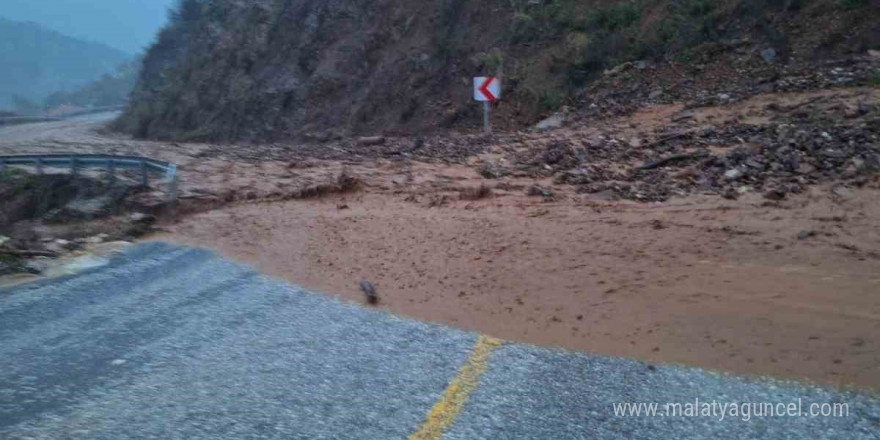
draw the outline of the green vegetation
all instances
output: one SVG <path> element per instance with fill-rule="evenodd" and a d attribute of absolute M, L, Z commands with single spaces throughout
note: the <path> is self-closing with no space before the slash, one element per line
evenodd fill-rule
<path fill-rule="evenodd" d="M 868 76 L 868 85 L 872 87 L 879 88 L 880 88 L 880 70 L 876 69 L 870 72 Z"/>
<path fill-rule="evenodd" d="M 24 261 L 22 257 L 17 256 L 1 252 L 0 250 L 0 269 L 2 269 L 4 265 L 8 268 L 18 269 L 22 267 L 24 263 Z"/>
<path fill-rule="evenodd" d="M 567 104 L 579 105 L 593 90 L 584 90 L 605 71 L 632 61 L 683 62 L 681 74 L 688 75 L 688 65 L 708 67 L 720 55 L 745 63 L 762 63 L 759 51 L 772 46 L 782 64 L 796 51 L 799 57 L 828 57 L 863 51 L 876 45 L 874 2 L 869 2 L 870 14 L 836 10 L 846 0 L 495 0 L 480 2 L 461 0 L 417 0 L 308 2 L 300 0 L 245 2 L 230 0 L 182 0 L 146 56 L 129 104 L 115 127 L 139 137 L 190 140 L 265 140 L 297 138 L 301 135 L 317 138 L 374 133 L 414 133 L 452 127 L 474 127 L 479 121 L 479 107 L 471 103 L 470 77 L 503 71 L 504 101 L 498 110 L 511 125 L 529 124 Z M 634 93 L 646 92 L 629 84 L 621 85 Z M 615 78 L 626 84 L 626 72 Z M 822 21 L 831 12 L 836 19 Z"/>
<path fill-rule="evenodd" d="M 495 73 L 502 69 L 504 64 L 505 58 L 504 53 L 497 49 L 495 49 L 488 52 L 483 52 L 479 53 L 472 58 L 473 63 L 478 70 Z"/>
<path fill-rule="evenodd" d="M 544 90 L 540 92 L 538 102 L 539 109 L 543 112 L 551 111 L 555 111 L 565 103 L 566 96 L 563 90 L 550 89 L 548 90 Z"/>
<path fill-rule="evenodd" d="M 0 182 L 3 186 L 3 193 L 7 196 L 16 196 L 32 190 L 37 186 L 37 178 L 33 175 L 17 168 L 10 168 L 8 167 L 1 172 L 0 173 Z"/>
<path fill-rule="evenodd" d="M 853 10 L 863 8 L 869 6 L 871 0 L 837 0 L 837 6 L 842 9 L 847 10 Z"/>
<path fill-rule="evenodd" d="M 641 2 L 633 0 L 621 2 L 604 9 L 592 10 L 587 19 L 589 27 L 607 32 L 611 32 L 628 29 L 639 21 L 642 11 L 642 7 Z"/>
<path fill-rule="evenodd" d="M 798 11 L 810 0 L 741 0 L 724 4 L 725 8 L 713 0 L 668 0 L 662 12 L 658 14 L 657 3 L 644 0 L 625 0 L 599 8 L 589 7 L 589 3 L 575 0 L 555 0 L 551 2 L 513 2 L 514 14 L 510 24 L 508 43 L 512 48 L 527 43 L 561 41 L 564 53 L 557 55 L 554 70 L 565 72 L 564 85 L 565 95 L 573 94 L 601 74 L 604 70 L 629 61 L 644 59 L 675 59 L 683 62 L 694 61 L 696 47 L 705 43 L 718 41 L 723 37 L 718 24 L 734 19 L 746 25 L 754 26 L 757 33 L 776 32 L 764 25 L 765 15 L 768 11 Z M 550 89 L 560 89 L 559 84 L 552 84 L 546 89 L 535 83 L 521 92 L 533 96 L 536 112 L 545 112 L 565 102 L 568 96 L 557 97 Z M 650 21 L 645 20 L 649 7 L 655 17 Z"/>
<path fill-rule="evenodd" d="M 439 24 L 436 28 L 434 39 L 434 44 L 437 57 L 441 60 L 446 61 L 454 54 L 456 47 L 456 41 L 453 37 L 458 21 L 459 16 L 466 3 L 466 0 L 441 0 L 437 2 L 439 6 L 436 19 Z"/>
<path fill-rule="evenodd" d="M 18 168 L 6 167 L 0 173 L 0 182 L 11 180 L 19 178 L 28 174 L 27 172 Z"/>

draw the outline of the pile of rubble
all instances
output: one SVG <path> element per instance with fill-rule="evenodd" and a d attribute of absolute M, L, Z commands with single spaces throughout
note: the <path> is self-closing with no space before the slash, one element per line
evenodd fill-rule
<path fill-rule="evenodd" d="M 405 160 L 409 159 L 428 162 L 464 163 L 472 156 L 485 152 L 491 146 L 492 138 L 481 135 L 461 135 L 453 133 L 441 136 L 421 137 L 388 137 L 380 136 L 356 139 L 335 139 L 323 141 L 312 141 L 298 145 L 275 144 L 255 145 L 244 147 L 237 145 L 211 145 L 199 154 L 200 157 L 219 158 L 245 162 L 280 161 L 295 163 L 303 163 L 313 160 L 342 161 L 356 163 L 378 159 L 393 160 Z"/>
<path fill-rule="evenodd" d="M 870 51 L 866 54 L 818 62 L 783 63 L 776 59 L 775 51 L 755 45 L 747 41 L 737 40 L 723 43 L 708 43 L 695 49 L 694 59 L 684 62 L 669 62 L 655 63 L 645 61 L 629 62 L 606 71 L 604 75 L 581 93 L 576 101 L 578 112 L 584 116 L 595 117 L 611 117 L 629 114 L 645 105 L 687 102 L 691 108 L 735 103 L 761 94 L 775 92 L 802 92 L 835 88 L 877 85 L 880 80 L 880 52 Z"/>
<path fill-rule="evenodd" d="M 547 134 L 548 142 L 539 146 L 512 151 L 505 161 L 483 161 L 480 171 L 484 178 L 498 178 L 506 176 L 533 178 L 552 178 L 556 184 L 575 185 L 578 192 L 646 202 L 667 200 L 671 197 L 702 193 L 734 198 L 746 192 L 759 192 L 769 199 L 779 200 L 802 191 L 810 185 L 839 181 L 859 185 L 880 169 L 880 104 L 860 102 L 857 107 L 845 106 L 834 107 L 834 99 L 822 99 L 822 103 L 830 103 L 837 111 L 831 111 L 827 105 L 796 105 L 784 110 L 772 102 L 765 113 L 776 115 L 767 124 L 746 124 L 734 119 L 721 124 L 696 127 L 692 124 L 670 123 L 655 130 L 656 140 L 650 143 L 637 138 L 628 139 L 606 134 L 593 137 L 579 137 L 576 131 L 563 135 Z"/>

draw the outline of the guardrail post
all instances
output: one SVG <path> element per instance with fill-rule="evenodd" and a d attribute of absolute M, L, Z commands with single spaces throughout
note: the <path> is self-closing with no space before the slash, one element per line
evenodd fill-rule
<path fill-rule="evenodd" d="M 6 167 L 6 160 L 2 158 L 0 158 L 0 173 L 4 172 Z"/>
<path fill-rule="evenodd" d="M 72 156 L 70 160 L 70 171 L 72 176 L 74 177 L 78 176 L 79 173 L 77 159 L 75 156 Z"/>
<path fill-rule="evenodd" d="M 169 186 L 169 198 L 171 203 L 174 204 L 176 203 L 178 195 L 178 177 L 175 175 L 172 179 Z"/>
<path fill-rule="evenodd" d="M 168 191 L 168 200 L 171 204 L 175 203 L 178 195 L 178 184 L 177 167 L 175 164 L 171 164 L 166 172 L 166 178 L 169 182 Z"/>
<path fill-rule="evenodd" d="M 146 187 L 150 186 L 149 185 L 148 173 L 146 161 L 142 160 L 140 161 L 141 181 L 141 186 Z"/>
<path fill-rule="evenodd" d="M 113 159 L 108 159 L 107 162 L 107 169 L 109 176 L 109 180 L 111 185 L 115 184 L 117 179 L 116 172 L 115 161 L 114 163 Z"/>
<path fill-rule="evenodd" d="M 37 158 L 36 161 L 36 165 L 37 173 L 41 175 L 44 173 L 43 165 L 43 161 L 41 158 Z"/>

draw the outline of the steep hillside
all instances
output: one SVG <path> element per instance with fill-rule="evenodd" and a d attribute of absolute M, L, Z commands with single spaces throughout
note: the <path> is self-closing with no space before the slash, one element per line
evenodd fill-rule
<path fill-rule="evenodd" d="M 505 97 L 496 107 L 496 123 L 513 129 L 565 106 L 584 107 L 608 95 L 595 93 L 604 70 L 629 61 L 645 60 L 637 66 L 658 66 L 658 78 L 647 88 L 629 90 L 642 98 L 681 97 L 674 89 L 685 83 L 693 93 L 720 90 L 732 83 L 751 86 L 777 78 L 790 69 L 809 69 L 818 62 L 857 55 L 880 47 L 880 4 L 869 0 L 442 0 L 436 1 L 368 0 L 184 0 L 145 58 L 144 67 L 129 108 L 116 126 L 141 137 L 196 139 L 282 139 L 304 136 L 321 139 L 358 133 L 421 133 L 443 128 L 468 128 L 479 124 L 479 106 L 471 101 L 471 76 L 503 72 Z"/>
<path fill-rule="evenodd" d="M 51 109 L 61 106 L 88 107 L 95 107 L 118 106 L 125 104 L 135 84 L 140 68 L 140 59 L 135 59 L 119 65 L 114 73 L 108 73 L 80 88 L 69 91 L 58 91 L 48 96 L 43 103 L 46 108 Z"/>
<path fill-rule="evenodd" d="M 62 35 L 33 23 L 16 22 L 0 19 L 0 108 L 16 107 L 21 111 L 35 110 L 34 102 L 41 101 L 53 92 L 81 87 L 105 74 L 114 72 L 117 66 L 129 58 L 125 53 L 100 44 L 83 41 Z"/>

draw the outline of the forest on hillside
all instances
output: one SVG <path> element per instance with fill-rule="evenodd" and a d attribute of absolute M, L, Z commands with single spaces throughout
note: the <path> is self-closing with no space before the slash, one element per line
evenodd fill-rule
<path fill-rule="evenodd" d="M 44 100 L 52 94 L 61 91 L 74 91 L 102 78 L 107 82 L 112 82 L 126 70 L 124 66 L 121 72 L 119 66 L 131 62 L 130 55 L 102 44 L 84 41 L 63 35 L 34 23 L 16 22 L 0 18 L 0 109 L 14 110 L 18 113 L 30 113 L 43 109 Z"/>

